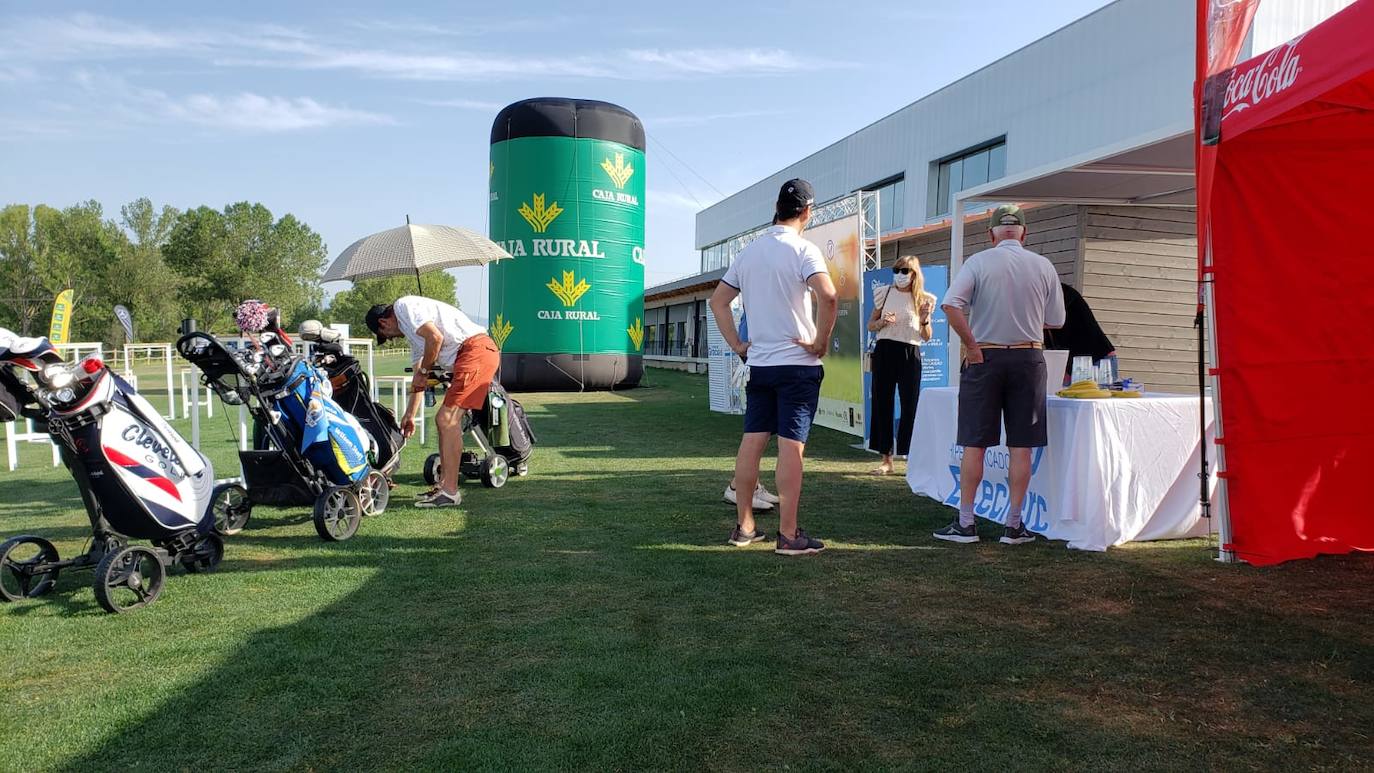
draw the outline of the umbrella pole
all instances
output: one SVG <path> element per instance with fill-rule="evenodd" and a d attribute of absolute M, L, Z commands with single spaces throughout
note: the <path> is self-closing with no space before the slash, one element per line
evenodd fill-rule
<path fill-rule="evenodd" d="M 421 279 L 421 275 L 418 268 L 416 269 L 417 287 L 418 291 L 420 295 L 423 295 L 423 289 Z"/>

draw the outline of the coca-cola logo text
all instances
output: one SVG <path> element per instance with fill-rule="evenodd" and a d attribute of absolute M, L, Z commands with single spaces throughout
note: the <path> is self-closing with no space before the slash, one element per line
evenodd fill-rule
<path fill-rule="evenodd" d="M 1273 50 L 1257 65 L 1245 72 L 1233 74 L 1226 90 L 1224 103 L 1225 117 L 1257 105 L 1293 86 L 1302 71 L 1301 56 L 1296 50 L 1303 38 L 1299 36 L 1281 47 Z"/>

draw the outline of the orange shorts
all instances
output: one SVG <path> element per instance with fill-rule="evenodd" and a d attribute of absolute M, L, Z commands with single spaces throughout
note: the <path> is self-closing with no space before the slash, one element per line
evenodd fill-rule
<path fill-rule="evenodd" d="M 483 408 L 492 380 L 500 366 L 500 350 L 490 336 L 478 335 L 465 340 L 457 355 L 453 368 L 453 379 L 442 402 L 444 406 L 475 410 Z"/>

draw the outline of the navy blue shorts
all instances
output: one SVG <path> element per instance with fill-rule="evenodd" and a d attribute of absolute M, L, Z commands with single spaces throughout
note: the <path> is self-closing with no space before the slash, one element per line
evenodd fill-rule
<path fill-rule="evenodd" d="M 789 440 L 805 443 L 818 408 L 820 388 L 824 373 L 822 366 L 750 366 L 746 393 L 745 433 L 767 432 Z"/>

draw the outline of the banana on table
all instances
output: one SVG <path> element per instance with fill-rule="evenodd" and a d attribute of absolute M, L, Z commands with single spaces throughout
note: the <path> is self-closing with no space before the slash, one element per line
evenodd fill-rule
<path fill-rule="evenodd" d="M 1127 391 L 1102 389 L 1094 382 L 1090 380 L 1076 381 L 1068 387 L 1055 393 L 1060 397 L 1078 399 L 1095 399 L 1116 397 L 1121 398 L 1133 398 L 1140 397 L 1141 393 L 1137 391 Z"/>

